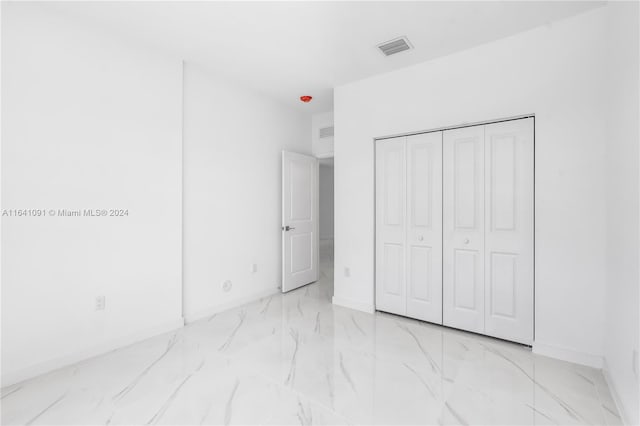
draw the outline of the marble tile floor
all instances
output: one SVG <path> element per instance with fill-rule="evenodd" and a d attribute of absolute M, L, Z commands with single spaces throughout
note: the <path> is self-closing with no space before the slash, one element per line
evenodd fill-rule
<path fill-rule="evenodd" d="M 286 294 L 279 294 L 197 321 L 183 328 L 2 389 L 2 424 L 110 425 L 155 424 L 186 425 L 213 424 L 301 424 L 453 424 L 470 425 L 581 424 L 604 425 L 622 424 L 601 371 L 532 354 L 529 348 L 387 314 L 368 314 L 331 305 L 332 271 L 328 257 L 324 258 L 321 281 Z"/>

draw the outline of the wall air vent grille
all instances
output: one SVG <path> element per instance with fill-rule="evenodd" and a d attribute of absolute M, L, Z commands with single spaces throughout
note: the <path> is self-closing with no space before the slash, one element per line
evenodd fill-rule
<path fill-rule="evenodd" d="M 334 136 L 334 126 L 330 126 L 328 127 L 324 127 L 319 129 L 319 137 L 320 139 L 329 138 Z"/>
<path fill-rule="evenodd" d="M 406 37 L 400 37 L 395 39 L 385 42 L 377 46 L 380 50 L 385 56 L 389 56 L 400 52 L 412 49 L 412 46 L 409 41 Z"/>

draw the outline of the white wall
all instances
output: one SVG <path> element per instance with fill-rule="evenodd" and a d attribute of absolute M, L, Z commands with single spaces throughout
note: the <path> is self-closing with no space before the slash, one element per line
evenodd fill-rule
<path fill-rule="evenodd" d="M 66 364 L 181 325 L 180 291 L 181 277 L 181 63 L 176 59 L 164 57 L 81 23 L 65 19 L 35 3 L 2 3 L 2 209 L 128 209 L 129 217 L 2 217 L 2 386 Z M 94 311 L 95 296 L 106 295 L 106 311 Z"/>
<path fill-rule="evenodd" d="M 334 174 L 333 167 L 327 166 L 321 164 L 319 168 L 319 237 L 326 240 L 334 238 Z"/>
<path fill-rule="evenodd" d="M 334 100 L 335 126 L 335 303 L 365 310 L 374 309 L 374 137 L 534 113 L 536 117 L 536 198 L 536 258 L 535 351 L 598 366 L 602 361 L 605 287 L 605 169 L 603 160 L 605 153 L 604 90 L 605 8 L 600 8 L 585 14 L 452 55 L 336 88 Z M 351 277 L 345 278 L 345 267 L 350 268 Z"/>
<path fill-rule="evenodd" d="M 607 156 L 607 285 L 605 339 L 605 371 L 617 394 L 621 409 L 628 424 L 640 424 L 638 400 L 640 400 L 638 375 L 633 370 L 633 350 L 638 351 L 640 330 L 638 308 L 640 275 L 638 258 L 640 254 L 638 234 L 639 200 L 639 145 L 640 141 L 639 122 L 639 69 L 638 64 L 639 50 L 639 8 L 637 2 L 612 2 L 608 7 L 608 53 L 607 62 L 609 67 L 608 84 L 609 98 L 607 104 L 608 129 L 606 138 Z"/>
<path fill-rule="evenodd" d="M 312 151 L 314 155 L 320 158 L 325 158 L 332 157 L 334 152 L 334 137 L 319 138 L 319 131 L 321 128 L 333 126 L 334 122 L 333 111 L 313 114 L 311 120 L 311 131 Z"/>
<path fill-rule="evenodd" d="M 190 321 L 277 291 L 281 281 L 281 153 L 282 149 L 308 154 L 311 150 L 309 117 L 209 73 L 188 62 L 185 69 L 184 198 L 184 298 L 185 318 Z M 226 279 L 234 283 L 230 292 L 223 292 L 222 284 Z M 251 273 L 251 264 L 257 264 L 257 273 Z"/>

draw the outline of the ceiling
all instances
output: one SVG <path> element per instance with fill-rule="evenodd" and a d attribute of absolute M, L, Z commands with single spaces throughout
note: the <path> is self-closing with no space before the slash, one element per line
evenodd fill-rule
<path fill-rule="evenodd" d="M 145 43 L 168 50 L 213 72 L 236 81 L 298 109 L 312 113 L 333 110 L 333 88 L 339 85 L 421 62 L 495 40 L 601 6 L 604 2 L 555 1 L 543 2 L 395 2 L 301 2 L 164 2 L 144 1 L 140 2 L 48 2 L 47 6 Z M 416 49 L 385 58 L 375 45 L 402 35 L 407 36 Z M 310 95 L 315 98 L 307 105 L 299 101 L 300 95 Z"/>

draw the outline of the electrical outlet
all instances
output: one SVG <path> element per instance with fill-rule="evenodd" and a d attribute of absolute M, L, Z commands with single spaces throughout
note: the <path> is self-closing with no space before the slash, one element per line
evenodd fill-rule
<path fill-rule="evenodd" d="M 225 293 L 231 291 L 233 283 L 229 280 L 225 280 L 227 281 L 224 281 L 222 287 Z"/>
<path fill-rule="evenodd" d="M 258 269 L 258 265 L 254 263 L 254 264 L 251 265 L 251 267 L 250 272 L 255 273 L 257 273 Z"/>
<path fill-rule="evenodd" d="M 350 278 L 350 269 L 349 267 L 345 267 L 344 270 L 344 276 L 348 278 L 349 276 Z"/>
<path fill-rule="evenodd" d="M 104 310 L 106 306 L 106 297 L 104 296 L 97 296 L 95 300 L 95 311 Z"/>

